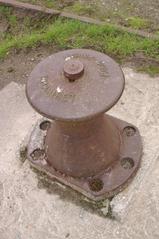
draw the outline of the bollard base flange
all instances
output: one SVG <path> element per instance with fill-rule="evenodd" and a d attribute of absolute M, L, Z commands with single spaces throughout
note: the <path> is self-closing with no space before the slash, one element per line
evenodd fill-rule
<path fill-rule="evenodd" d="M 107 115 L 113 122 L 116 126 L 119 133 L 121 137 L 121 144 L 120 148 L 119 157 L 115 162 L 99 174 L 92 177 L 82 178 L 75 178 L 61 173 L 56 170 L 50 165 L 48 163 L 46 159 L 46 155 L 44 145 L 48 127 L 51 122 L 46 119 L 41 119 L 36 125 L 32 133 L 28 146 L 28 158 L 32 166 L 41 171 L 46 173 L 51 178 L 58 181 L 63 184 L 68 186 L 77 191 L 81 193 L 90 199 L 95 201 L 99 201 L 108 198 L 112 197 L 124 189 L 128 185 L 135 175 L 140 165 L 141 158 L 142 154 L 142 148 L 141 137 L 137 128 L 131 124 L 113 117 Z"/>

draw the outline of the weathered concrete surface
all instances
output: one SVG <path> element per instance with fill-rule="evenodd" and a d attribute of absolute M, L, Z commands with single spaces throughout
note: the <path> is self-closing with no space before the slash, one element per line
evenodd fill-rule
<path fill-rule="evenodd" d="M 159 149 L 159 145 L 157 142 L 157 138 L 159 135 L 159 114 L 158 110 L 159 100 L 159 78 L 150 78 L 143 74 L 137 74 L 128 69 L 125 69 L 126 81 L 126 86 L 125 91 L 118 105 L 112 109 L 112 114 L 120 118 L 123 118 L 128 121 L 136 125 L 140 130 L 141 135 L 143 140 L 143 154 L 142 165 L 138 174 L 133 183 L 121 194 L 114 198 L 112 202 L 113 210 L 114 214 L 121 220 L 125 217 L 128 210 L 125 210 L 130 203 L 130 202 L 134 201 L 136 197 L 139 197 L 139 193 L 143 186 L 146 178 L 151 176 L 149 175 L 151 169 L 156 162 L 159 155 L 158 151 Z"/>
<path fill-rule="evenodd" d="M 21 145 L 25 144 L 34 124 L 40 117 L 31 108 L 26 101 L 24 88 L 14 83 L 9 84 L 0 93 L 0 127 L 1 131 L 0 138 L 0 239 L 59 239 L 63 238 L 80 239 L 112 239 L 127 239 L 131 238 L 140 239 L 155 239 L 159 238 L 159 186 L 159 146 L 158 142 L 159 132 L 159 113 L 158 109 L 159 101 L 159 78 L 151 78 L 146 75 L 134 73 L 131 69 L 124 69 L 126 76 L 126 89 L 123 96 L 117 105 L 110 113 L 118 117 L 131 122 L 139 127 L 144 141 L 144 152 L 141 169 L 129 187 L 113 199 L 112 204 L 113 213 L 116 217 L 116 221 L 101 217 L 79 204 L 79 195 L 65 191 L 53 184 L 53 190 L 49 191 L 47 187 L 40 187 L 39 181 L 39 177 L 31 170 L 27 161 L 23 163 L 19 160 L 18 152 Z"/>

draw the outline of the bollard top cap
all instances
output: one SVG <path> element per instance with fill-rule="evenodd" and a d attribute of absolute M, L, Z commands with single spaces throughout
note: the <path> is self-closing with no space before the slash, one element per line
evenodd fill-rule
<path fill-rule="evenodd" d="M 118 64 L 112 59 L 106 55 L 97 51 L 82 49 L 74 49 L 57 53 L 50 56 L 45 59 L 36 66 L 29 77 L 26 88 L 26 94 L 31 105 L 41 114 L 51 119 L 72 121 L 89 119 L 101 113 L 103 113 L 110 109 L 119 99 L 124 89 L 124 76 L 122 71 Z"/>
<path fill-rule="evenodd" d="M 84 72 L 84 66 L 82 62 L 78 60 L 74 59 L 71 59 L 69 60 L 64 63 L 64 67 L 63 69 L 65 77 L 66 77 L 70 80 L 68 81 L 74 81 L 81 77 L 82 76 Z"/>

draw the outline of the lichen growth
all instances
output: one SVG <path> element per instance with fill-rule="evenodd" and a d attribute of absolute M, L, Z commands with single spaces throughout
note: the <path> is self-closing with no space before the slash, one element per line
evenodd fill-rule
<path fill-rule="evenodd" d="M 60 199 L 63 200 L 71 201 L 73 203 L 81 207 L 85 210 L 90 212 L 93 214 L 97 214 L 103 217 L 107 217 L 111 219 L 114 219 L 113 215 L 112 217 L 112 212 L 110 204 L 110 202 L 112 199 L 113 198 L 107 199 L 105 199 L 97 202 L 90 199 L 78 192 L 69 187 L 64 185 L 57 181 L 52 179 L 45 173 L 38 170 L 31 166 L 31 170 L 32 169 L 34 173 L 36 173 L 38 181 L 38 185 L 37 185 L 39 189 L 44 189 L 50 194 L 58 194 Z"/>
<path fill-rule="evenodd" d="M 19 158 L 22 163 L 24 163 L 27 157 L 27 146 L 23 146 L 20 148 L 19 155 L 20 157 Z"/>

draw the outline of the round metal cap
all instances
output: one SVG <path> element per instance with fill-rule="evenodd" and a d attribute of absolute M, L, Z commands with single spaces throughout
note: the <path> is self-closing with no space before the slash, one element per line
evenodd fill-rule
<path fill-rule="evenodd" d="M 71 50 L 63 51 L 50 56 L 38 64 L 32 72 L 27 83 L 26 91 L 28 99 L 31 104 L 38 112 L 51 119 L 66 120 L 83 120 L 91 118 L 94 116 L 107 111 L 119 100 L 124 88 L 124 78 L 122 70 L 116 62 L 106 55 L 92 50 L 80 49 L 75 49 Z"/>
<path fill-rule="evenodd" d="M 79 60 L 71 59 L 67 61 L 66 62 L 64 65 L 64 75 L 71 81 L 73 81 L 79 78 L 84 72 L 84 65 Z"/>

